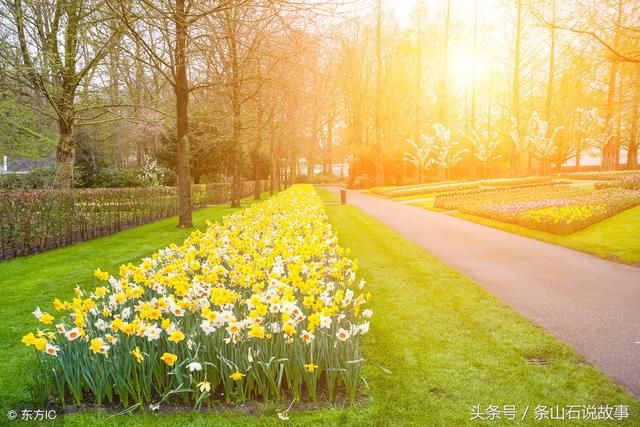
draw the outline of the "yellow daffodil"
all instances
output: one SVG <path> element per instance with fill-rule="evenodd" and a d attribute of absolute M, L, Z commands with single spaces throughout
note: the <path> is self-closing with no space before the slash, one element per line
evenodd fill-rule
<path fill-rule="evenodd" d="M 228 377 L 230 378 L 234 381 L 239 381 L 243 379 L 246 375 L 246 374 L 241 373 L 238 371 L 237 371 L 233 373 Z"/>
<path fill-rule="evenodd" d="M 168 341 L 171 341 L 177 343 L 185 339 L 185 334 L 180 331 L 175 331 L 169 336 Z"/>
<path fill-rule="evenodd" d="M 174 365 L 178 358 L 176 355 L 171 353 L 165 352 L 160 358 L 165 364 L 171 367 Z"/>
<path fill-rule="evenodd" d="M 305 364 L 304 366 L 307 372 L 310 373 L 314 373 L 315 371 L 319 366 L 312 363 L 308 364 Z"/>
<path fill-rule="evenodd" d="M 142 353 L 139 348 L 139 347 L 136 346 L 131 352 L 131 353 L 136 361 L 137 363 L 141 363 L 144 359 L 144 357 Z"/>

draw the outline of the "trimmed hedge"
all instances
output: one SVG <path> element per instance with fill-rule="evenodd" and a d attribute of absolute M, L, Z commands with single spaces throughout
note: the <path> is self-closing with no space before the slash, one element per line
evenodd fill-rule
<path fill-rule="evenodd" d="M 92 189 L 59 190 L 55 189 L 11 191 L 0 191 L 0 260 L 37 253 L 74 243 L 110 234 L 171 216 L 177 214 L 177 196 L 176 189 L 172 187 L 152 187 L 146 188 Z M 192 190 L 192 204 L 195 209 L 207 206 L 206 188 L 202 185 L 195 185 Z"/>
<path fill-rule="evenodd" d="M 375 190 L 371 192 L 387 197 L 394 198 L 418 195 L 457 192 L 468 190 L 479 190 L 485 187 L 505 187 L 514 188 L 534 184 L 542 184 L 552 182 L 552 177 L 523 177 L 519 178 L 491 179 L 487 180 L 459 182 L 453 181 L 446 181 L 435 183 L 407 186 L 397 187 Z"/>
<path fill-rule="evenodd" d="M 0 259 L 6 259 L 43 252 L 52 249 L 110 234 L 172 216 L 177 214 L 178 197 L 175 187 L 142 187 L 140 188 L 116 188 L 60 190 L 56 189 L 21 190 L 0 190 Z M 231 183 L 210 183 L 192 186 L 192 207 L 197 210 L 208 205 L 224 203 L 230 199 Z M 252 195 L 254 190 L 254 181 L 241 182 L 241 197 Z M 265 182 L 261 181 L 261 190 Z"/>
<path fill-rule="evenodd" d="M 625 176 L 636 175 L 640 174 L 640 170 L 624 170 L 620 171 L 604 171 L 584 172 L 562 173 L 558 175 L 564 178 L 579 180 L 618 180 Z"/>
<path fill-rule="evenodd" d="M 595 186 L 596 189 L 612 188 L 622 188 L 634 190 L 640 190 L 640 174 L 635 175 L 631 175 L 625 176 L 619 179 L 613 180 L 609 180 L 601 182 L 596 183 Z"/>

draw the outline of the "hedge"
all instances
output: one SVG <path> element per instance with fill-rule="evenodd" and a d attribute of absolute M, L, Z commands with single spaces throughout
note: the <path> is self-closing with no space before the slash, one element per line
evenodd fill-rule
<path fill-rule="evenodd" d="M 52 249 L 110 234 L 172 216 L 177 214 L 177 193 L 175 187 L 146 187 L 144 188 L 116 188 L 60 190 L 54 189 L 22 190 L 0 190 L 0 259 L 6 259 L 43 252 Z M 192 186 L 192 207 L 197 210 L 208 205 L 224 203 L 230 199 L 231 183 L 209 183 Z M 240 192 L 242 198 L 254 193 L 254 181 L 241 182 Z M 261 189 L 265 186 L 262 180 Z"/>

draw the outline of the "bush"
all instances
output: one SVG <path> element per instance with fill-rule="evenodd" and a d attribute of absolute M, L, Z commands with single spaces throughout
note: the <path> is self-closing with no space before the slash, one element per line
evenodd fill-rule
<path fill-rule="evenodd" d="M 362 358 L 359 349 L 360 336 L 367 332 L 372 311 L 365 308 L 368 298 L 362 290 L 365 281 L 356 282 L 356 266 L 340 247 L 319 198 L 310 186 L 296 186 L 262 204 L 254 205 L 225 218 L 223 224 L 212 224 L 206 232 L 195 231 L 181 246 L 173 245 L 145 259 L 138 265 L 122 265 L 117 278 L 99 270 L 95 272 L 100 285 L 91 291 L 76 289 L 73 301 L 54 300 L 53 306 L 62 313 L 57 319 L 38 308 L 34 313 L 44 331 L 25 335 L 21 341 L 34 349 L 35 390 L 45 399 L 54 396 L 63 405 L 68 401 L 79 404 L 88 400 L 98 406 L 116 401 L 126 408 L 134 403 L 145 409 L 149 404 L 188 402 L 195 408 L 221 400 L 242 402 L 249 399 L 336 400 L 339 392 L 354 401 L 361 379 Z"/>
<path fill-rule="evenodd" d="M 605 171 L 583 172 L 561 173 L 559 176 L 569 179 L 582 180 L 617 180 L 624 176 L 640 174 L 640 170 L 623 170 L 621 171 Z"/>
<path fill-rule="evenodd" d="M 610 180 L 596 183 L 595 186 L 596 189 L 612 188 L 624 188 L 634 190 L 640 190 L 640 174 L 636 175 L 632 175 L 622 177 L 615 180 Z"/>
<path fill-rule="evenodd" d="M 355 178 L 350 187 L 350 188 L 357 189 L 366 189 L 371 187 L 371 184 L 370 179 L 368 174 L 362 174 Z"/>
<path fill-rule="evenodd" d="M 57 190 L 58 189 L 7 191 L 0 191 L 0 259 L 32 254 L 105 235 L 177 214 L 177 198 L 176 189 L 171 187 L 151 187 L 149 188 L 91 189 Z M 206 206 L 206 188 L 202 186 L 193 186 L 192 207 L 197 208 Z"/>
<path fill-rule="evenodd" d="M 43 168 L 41 169 L 35 169 L 29 173 L 21 174 L 11 173 L 0 175 L 0 189 L 27 189 L 48 188 L 53 185 L 55 176 L 55 171 L 47 168 Z"/>

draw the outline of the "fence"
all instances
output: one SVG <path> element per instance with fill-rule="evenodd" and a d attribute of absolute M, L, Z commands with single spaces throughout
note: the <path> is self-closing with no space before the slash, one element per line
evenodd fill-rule
<path fill-rule="evenodd" d="M 172 187 L 153 187 L 149 188 L 82 189 L 64 190 L 49 189 L 0 191 L 0 259 L 6 259 L 43 252 L 52 249 L 110 234 L 176 215 L 178 201 L 176 189 Z M 207 184 L 192 186 L 192 205 L 194 209 L 202 208 L 208 205 L 222 203 L 229 200 L 230 184 Z M 253 194 L 254 181 L 246 181 L 241 184 L 241 196 L 245 197 Z M 261 190 L 265 182 L 260 182 Z"/>

